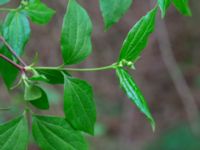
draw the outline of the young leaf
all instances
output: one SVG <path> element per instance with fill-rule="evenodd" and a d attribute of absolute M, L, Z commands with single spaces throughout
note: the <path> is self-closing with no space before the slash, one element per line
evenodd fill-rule
<path fill-rule="evenodd" d="M 109 29 L 113 24 L 117 23 L 120 19 L 126 12 L 132 3 L 132 0 L 100 0 L 100 7 L 104 21 L 105 27 L 105 29 Z"/>
<path fill-rule="evenodd" d="M 40 109 L 45 110 L 49 109 L 49 103 L 47 95 L 44 90 L 39 87 L 37 88 L 39 88 L 41 93 L 41 97 L 40 97 L 37 99 L 32 100 L 29 102 L 37 108 Z"/>
<path fill-rule="evenodd" d="M 3 5 L 9 2 L 11 0 L 0 0 L 0 5 Z"/>
<path fill-rule="evenodd" d="M 29 2 L 29 3 L 25 10 L 26 14 L 28 15 L 32 22 L 40 24 L 47 24 L 52 18 L 55 13 L 55 11 L 47 6 L 39 0 L 35 0 L 31 2 Z"/>
<path fill-rule="evenodd" d="M 70 77 L 65 75 L 64 94 L 64 110 L 66 117 L 66 119 L 75 129 L 87 132 L 88 133 L 93 134 L 94 132 L 94 126 L 96 119 L 96 111 L 95 104 L 93 100 L 93 94 L 92 87 L 86 82 L 82 80 Z"/>
<path fill-rule="evenodd" d="M 33 76 L 31 79 L 31 80 L 42 81 L 52 84 L 62 84 L 64 83 L 64 79 L 63 72 L 58 70 L 42 69 L 36 69 L 36 70 L 39 74 L 39 76 Z M 69 73 L 65 71 L 64 73 L 69 76 L 71 75 Z"/>
<path fill-rule="evenodd" d="M 158 4 L 160 8 L 162 15 L 163 19 L 166 14 L 166 12 L 171 3 L 171 0 L 158 0 Z"/>
<path fill-rule="evenodd" d="M 136 61 L 136 60 L 139 56 L 144 48 L 146 47 L 148 39 L 150 35 L 153 31 L 155 26 L 155 21 L 157 10 L 157 8 L 154 8 L 154 9 L 147 13 L 147 15 L 141 18 L 131 30 L 125 40 L 121 49 L 121 51 L 118 62 L 119 61 L 123 60 L 130 61 Z"/>
<path fill-rule="evenodd" d="M 41 116 L 34 116 L 33 119 L 32 131 L 34 138 L 36 142 L 42 150 L 56 150 L 54 149 L 61 150 L 87 150 L 88 148 L 87 144 L 84 139 L 80 132 L 74 130 L 68 123 L 64 118 L 53 117 Z"/>
<path fill-rule="evenodd" d="M 28 101 L 36 100 L 42 97 L 42 92 L 41 88 L 35 85 L 25 85 L 24 99 Z"/>
<path fill-rule="evenodd" d="M 21 55 L 23 52 L 24 47 L 26 44 L 29 38 L 30 34 L 30 28 L 28 20 L 25 15 L 19 12 L 10 12 L 7 16 L 3 25 L 3 36 L 10 45 L 15 51 L 18 55 Z"/>
<path fill-rule="evenodd" d="M 87 13 L 76 1 L 77 0 L 69 0 L 67 11 L 64 17 L 63 26 L 62 25 L 61 44 L 62 54 L 64 61 L 65 64 L 69 65 L 78 63 L 84 60 L 91 52 L 92 47 L 91 44 L 91 40 L 92 24 L 90 19 Z"/>
<path fill-rule="evenodd" d="M 126 94 L 131 100 L 137 106 L 141 112 L 145 114 L 149 122 L 150 122 L 153 129 L 154 131 L 155 127 L 155 122 L 150 112 L 147 104 L 146 101 L 143 96 L 141 92 L 135 83 L 135 82 L 132 77 L 128 74 L 128 72 L 121 68 L 118 68 L 116 71 L 118 77 L 120 82 L 120 84 L 122 88 Z"/>
<path fill-rule="evenodd" d="M 3 150 L 26 150 L 27 148 L 28 143 L 29 139 L 28 127 L 26 119 L 23 117 L 19 117 L 15 119 L 1 125 L 0 126 L 0 149 Z"/>
<path fill-rule="evenodd" d="M 191 16 L 192 14 L 188 3 L 190 2 L 187 0 L 172 0 L 174 5 L 178 11 L 182 14 L 186 16 Z"/>

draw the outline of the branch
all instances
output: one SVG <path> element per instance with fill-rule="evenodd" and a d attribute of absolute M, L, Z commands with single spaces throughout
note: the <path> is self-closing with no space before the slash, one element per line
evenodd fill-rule
<path fill-rule="evenodd" d="M 20 70 L 21 72 L 25 72 L 25 68 L 23 66 L 19 65 L 16 63 L 12 61 L 12 60 L 5 56 L 1 54 L 0 53 L 0 58 L 4 59 L 6 61 L 12 65 L 16 68 Z"/>
<path fill-rule="evenodd" d="M 9 52 L 11 52 L 16 59 L 22 64 L 25 66 L 27 66 L 27 65 L 16 53 L 9 44 L 10 43 L 7 43 L 3 36 L 0 36 L 0 40 L 4 43 L 7 48 L 8 48 Z"/>
<path fill-rule="evenodd" d="M 116 63 L 112 63 L 114 64 L 106 66 L 94 68 L 70 68 L 54 67 L 39 67 L 41 66 L 35 67 L 25 67 L 26 70 L 32 70 L 32 68 L 36 69 L 45 70 L 53 70 L 68 71 L 83 72 L 89 72 L 98 71 L 111 70 L 116 68 L 117 66 L 118 68 L 118 64 Z"/>

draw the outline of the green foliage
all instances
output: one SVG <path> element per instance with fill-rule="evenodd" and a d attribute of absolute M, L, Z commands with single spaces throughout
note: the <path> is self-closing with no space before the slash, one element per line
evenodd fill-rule
<path fill-rule="evenodd" d="M 56 117 L 38 116 L 33 116 L 33 125 L 32 130 L 34 138 L 36 142 L 42 150 L 55 150 L 55 148 L 58 150 L 87 150 L 88 148 L 87 144 L 82 136 L 80 132 L 76 131 L 72 128 L 71 127 L 65 119 Z"/>
<path fill-rule="evenodd" d="M 0 149 L 3 150 L 26 150 L 28 145 L 29 137 L 28 128 L 27 119 L 26 121 L 25 117 L 21 116 L 8 122 L 1 125 L 0 126 Z"/>
<path fill-rule="evenodd" d="M 87 133 L 94 134 L 94 126 L 96 119 L 96 114 L 95 105 L 93 100 L 93 96 L 92 87 L 86 82 L 82 80 L 66 76 L 65 75 L 64 94 L 64 110 L 65 114 L 67 117 L 66 119 L 75 129 L 87 132 Z"/>
<path fill-rule="evenodd" d="M 52 18 L 55 13 L 56 12 L 52 9 L 48 7 L 43 3 L 39 0 L 30 2 L 25 8 L 24 12 L 27 13 L 27 14 L 30 18 L 32 22 L 40 24 L 47 24 Z"/>
<path fill-rule="evenodd" d="M 128 74 L 128 72 L 121 68 L 118 68 L 116 71 L 118 77 L 120 82 L 120 84 L 122 88 L 126 94 L 131 100 L 132 102 L 136 104 L 136 105 L 140 110 L 143 114 L 144 113 L 150 122 L 153 130 L 155 129 L 155 122 L 150 112 L 147 104 L 145 99 L 144 98 L 141 92 L 135 83 L 135 82 L 132 77 Z"/>
<path fill-rule="evenodd" d="M 100 0 L 100 7 L 103 17 L 105 25 L 105 29 L 109 29 L 113 24 L 117 23 L 120 19 L 126 12 L 132 3 L 132 0 Z"/>
<path fill-rule="evenodd" d="M 28 101 L 36 100 L 40 98 L 41 98 L 42 94 L 42 92 L 41 88 L 37 87 L 39 86 L 31 85 L 25 85 L 24 99 Z"/>
<path fill-rule="evenodd" d="M 11 64 L 4 60 L 0 59 L 0 74 L 4 82 L 8 89 L 12 87 L 14 82 L 15 82 L 16 79 L 19 71 L 18 70 L 17 68 L 16 68 L 12 65 Z M 4 47 L 1 49 L 1 53 L 8 57 L 8 58 L 12 58 L 12 57 L 7 51 Z M 9 68 L 7 69 L 5 71 L 5 68 Z"/>
<path fill-rule="evenodd" d="M 142 17 L 130 31 L 124 41 L 119 58 L 119 61 L 123 60 L 123 59 L 127 61 L 136 61 L 136 60 L 140 55 L 143 49 L 146 47 L 149 35 L 153 32 L 155 25 L 155 20 L 157 9 L 158 8 L 154 8 L 153 10 L 148 13 L 147 14 L 146 16 Z"/>
<path fill-rule="evenodd" d="M 30 103 L 34 106 L 39 109 L 45 110 L 49 109 L 49 103 L 48 98 L 46 92 L 42 89 L 38 87 L 38 89 L 39 89 L 41 93 L 41 97 L 36 98 L 30 101 Z"/>
<path fill-rule="evenodd" d="M 64 17 L 62 31 L 61 40 L 62 56 L 63 54 L 64 63 L 68 65 L 70 64 L 74 64 L 78 63 L 82 61 L 90 54 L 92 49 L 91 42 L 91 38 L 92 24 L 90 19 L 87 13 L 76 1 L 77 0 L 69 0 L 67 11 Z"/>
<path fill-rule="evenodd" d="M 3 36 L 15 51 L 18 55 L 21 55 L 23 53 L 25 44 L 26 44 L 28 40 L 30 35 L 30 31 L 29 22 L 25 15 L 23 13 L 17 12 L 10 12 L 7 16 L 4 22 L 3 27 Z"/>
<path fill-rule="evenodd" d="M 144 97 L 131 76 L 125 69 L 135 69 L 134 65 L 147 45 L 150 34 L 154 31 L 158 5 L 161 9 L 162 17 L 164 17 L 170 4 L 171 0 L 158 0 L 158 4 L 134 25 L 128 34 L 123 43 L 119 57 L 117 61 L 110 65 L 97 68 L 67 68 L 66 65 L 78 64 L 87 58 L 92 50 L 91 38 L 92 30 L 92 23 L 86 10 L 75 0 L 69 0 L 66 13 L 64 16 L 61 34 L 61 46 L 63 61 L 65 63 L 57 67 L 50 67 L 36 66 L 37 62 L 35 61 L 29 66 L 21 59 L 21 55 L 24 53 L 26 44 L 30 36 L 30 22 L 43 25 L 49 23 L 56 12 L 40 0 L 21 0 L 20 6 L 15 9 L 5 8 L 0 8 L 0 12 L 5 13 L 5 19 L 0 25 L 0 74 L 9 89 L 12 87 L 14 82 L 17 82 L 13 89 L 22 84 L 23 94 L 22 102 L 25 110 L 24 115 L 0 126 L 0 149 L 5 150 L 26 150 L 28 144 L 30 131 L 29 128 L 32 128 L 32 133 L 37 144 L 43 150 L 87 150 L 88 146 L 80 132 L 84 132 L 93 135 L 96 121 L 96 109 L 94 100 L 92 87 L 85 81 L 74 77 L 70 72 L 77 71 L 90 71 L 115 70 L 120 82 L 120 85 L 128 97 L 148 119 L 153 129 L 155 128 L 155 123 Z M 63 111 L 65 116 L 63 118 L 44 116 L 37 116 L 31 110 L 30 104 L 39 109 L 44 110 L 48 110 L 50 106 L 47 94 L 43 89 L 41 83 L 54 85 L 56 84 L 63 85 L 64 89 L 64 106 Z M 113 24 L 118 22 L 132 4 L 132 0 L 100 0 L 100 6 L 106 29 L 109 29 Z M 175 6 L 182 14 L 190 16 L 191 12 L 188 5 L 188 0 L 172 0 L 172 2 Z M 5 4 L 10 0 L 1 0 L 0 5 Z"/>
<path fill-rule="evenodd" d="M 186 16 L 191 16 L 192 14 L 188 4 L 189 2 L 189 0 L 173 0 L 173 3 L 174 5 L 180 13 Z"/>
<path fill-rule="evenodd" d="M 43 81 L 50 84 L 64 84 L 64 80 L 63 71 L 58 70 L 42 69 L 38 69 L 34 70 L 36 71 L 34 76 L 30 78 L 32 79 L 30 80 L 37 81 Z M 70 76 L 70 74 L 69 73 L 65 71 L 64 74 Z"/>
<path fill-rule="evenodd" d="M 158 0 L 158 4 L 161 10 L 162 15 L 163 19 L 166 14 L 166 12 L 168 8 L 169 7 L 172 0 Z"/>
<path fill-rule="evenodd" d="M 3 24 L 2 31 L 2 35 L 14 50 L 17 55 L 21 55 L 23 53 L 25 44 L 26 44 L 29 38 L 30 34 L 30 30 L 29 23 L 25 15 L 19 12 L 9 12 Z M 10 64 L 6 62 L 1 60 L 0 67 L 1 68 L 0 71 L 3 78 L 8 88 L 10 88 L 15 80 L 17 76 L 18 72 L 19 71 Z M 12 55 L 8 52 L 6 47 L 3 47 L 1 51 L 3 52 L 1 53 L 12 59 L 13 59 Z M 2 68 L 7 68 L 9 69 L 4 69 Z"/>

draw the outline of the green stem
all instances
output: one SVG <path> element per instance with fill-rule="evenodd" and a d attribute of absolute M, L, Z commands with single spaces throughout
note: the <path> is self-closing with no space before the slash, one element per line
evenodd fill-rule
<path fill-rule="evenodd" d="M 48 70 L 54 70 L 69 71 L 84 72 L 100 71 L 107 70 L 115 69 L 117 66 L 117 65 L 115 62 L 114 64 L 107 66 L 100 67 L 96 68 L 68 68 L 54 67 L 32 67 L 33 69 Z M 27 70 L 31 70 L 31 68 L 29 69 L 29 67 L 26 67 L 26 71 Z"/>

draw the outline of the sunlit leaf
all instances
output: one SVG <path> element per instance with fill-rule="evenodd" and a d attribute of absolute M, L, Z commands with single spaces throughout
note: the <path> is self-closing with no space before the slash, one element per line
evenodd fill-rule
<path fill-rule="evenodd" d="M 137 86 L 135 82 L 132 77 L 128 74 L 128 72 L 121 68 L 118 68 L 116 71 L 118 77 L 120 82 L 121 87 L 124 91 L 128 97 L 138 108 L 142 113 L 144 113 L 150 123 L 154 131 L 155 127 L 155 122 L 150 112 L 146 101 L 140 90 Z"/>
<path fill-rule="evenodd" d="M 136 61 L 136 60 L 140 55 L 142 51 L 146 46 L 150 35 L 153 31 L 155 26 L 155 20 L 157 12 L 157 8 L 154 8 L 154 9 L 147 13 L 147 15 L 141 18 L 133 27 L 128 34 L 122 46 L 120 56 L 118 61 L 124 60 L 129 61 Z"/>
<path fill-rule="evenodd" d="M 67 11 L 64 17 L 62 29 L 61 40 L 61 44 L 62 54 L 64 61 L 64 63 L 68 65 L 70 64 L 74 64 L 79 63 L 85 59 L 91 52 L 92 48 L 91 44 L 91 40 L 92 24 L 90 19 L 85 9 L 79 5 L 76 1 L 77 0 L 69 0 L 68 5 Z"/>

